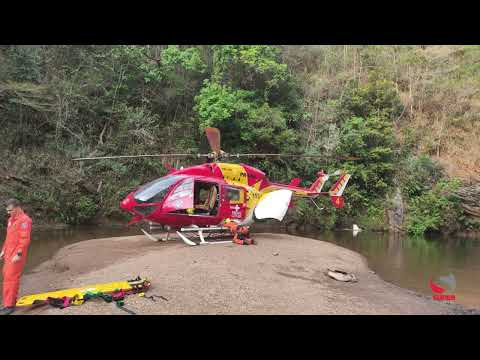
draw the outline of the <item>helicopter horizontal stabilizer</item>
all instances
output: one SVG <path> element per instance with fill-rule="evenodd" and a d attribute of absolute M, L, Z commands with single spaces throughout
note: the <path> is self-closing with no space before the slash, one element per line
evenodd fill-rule
<path fill-rule="evenodd" d="M 287 185 L 290 186 L 296 187 L 300 185 L 301 181 L 301 179 L 299 178 L 295 178 L 294 179 L 293 178 L 289 184 Z"/>

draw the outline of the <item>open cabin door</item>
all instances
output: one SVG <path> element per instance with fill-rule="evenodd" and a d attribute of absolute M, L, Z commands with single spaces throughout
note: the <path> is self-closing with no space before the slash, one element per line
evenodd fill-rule
<path fill-rule="evenodd" d="M 279 221 L 282 221 L 286 214 L 288 210 L 293 193 L 291 190 L 282 189 L 271 192 L 267 194 L 261 199 L 257 205 L 254 210 L 254 215 L 256 219 L 275 219 Z"/>
<path fill-rule="evenodd" d="M 171 212 L 181 210 L 185 210 L 194 207 L 194 182 L 193 178 L 187 178 L 179 184 L 177 186 L 173 192 L 167 197 L 163 206 L 163 212 Z"/>

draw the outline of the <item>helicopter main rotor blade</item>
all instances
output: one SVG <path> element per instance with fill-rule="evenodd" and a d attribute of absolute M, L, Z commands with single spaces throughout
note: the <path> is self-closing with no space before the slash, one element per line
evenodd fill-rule
<path fill-rule="evenodd" d="M 208 154 L 156 154 L 134 155 L 111 156 L 93 157 L 87 157 L 71 159 L 74 161 L 99 160 L 114 159 L 137 158 L 146 158 L 159 157 L 163 158 L 176 157 L 187 157 L 198 158 L 202 157 L 211 158 L 216 158 L 216 153 L 210 153 Z M 253 153 L 242 153 L 232 154 L 224 153 L 219 156 L 222 158 L 229 158 L 252 157 L 282 157 L 311 158 L 322 159 L 329 160 L 327 159 L 346 160 L 344 161 L 353 160 L 358 160 L 361 158 L 355 157 L 327 157 L 323 155 L 312 155 L 290 154 L 281 154 Z"/>
<path fill-rule="evenodd" d="M 278 154 L 270 153 L 272 154 L 264 153 L 239 153 L 237 154 L 225 154 L 221 156 L 224 157 L 286 157 L 309 158 L 331 159 L 342 160 L 358 160 L 361 158 L 355 157 L 330 157 L 323 155 L 317 154 L 319 155 L 314 155 L 292 154 L 284 154 L 276 153 Z"/>
<path fill-rule="evenodd" d="M 153 154 L 151 155 L 130 155 L 114 156 L 92 157 L 88 157 L 72 159 L 74 161 L 96 160 L 109 159 L 135 158 L 157 157 L 167 158 L 170 157 L 211 157 L 211 154 Z"/>
<path fill-rule="evenodd" d="M 211 127 L 205 129 L 205 133 L 212 151 L 216 154 L 220 154 L 221 146 L 221 137 L 219 129 Z"/>

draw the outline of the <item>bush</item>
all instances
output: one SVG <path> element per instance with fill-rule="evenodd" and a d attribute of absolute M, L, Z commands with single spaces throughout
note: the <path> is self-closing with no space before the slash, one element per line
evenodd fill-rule
<path fill-rule="evenodd" d="M 82 196 L 79 200 L 77 204 L 77 209 L 78 213 L 77 220 L 78 223 L 83 223 L 93 218 L 95 215 L 97 211 L 97 205 L 95 201 L 91 198 L 87 196 Z"/>
<path fill-rule="evenodd" d="M 65 201 L 61 203 L 65 204 L 59 210 L 59 216 L 62 221 L 67 224 L 72 225 L 84 224 L 89 222 L 96 214 L 98 207 L 95 201 L 90 197 L 84 195 L 80 197 L 77 201 Z"/>
<path fill-rule="evenodd" d="M 460 207 L 459 200 L 453 193 L 460 185 L 459 181 L 455 180 L 445 181 L 447 180 L 441 180 L 430 190 L 422 194 L 411 199 L 408 205 L 408 211 L 406 219 L 406 229 L 409 234 L 419 236 L 427 232 L 436 231 L 443 231 L 450 232 L 458 229 L 462 211 Z"/>
<path fill-rule="evenodd" d="M 376 201 L 368 205 L 366 211 L 363 215 L 359 217 L 358 221 L 364 229 L 368 230 L 379 231 L 388 231 L 388 224 L 385 218 L 385 210 L 384 203 L 380 201 Z"/>
<path fill-rule="evenodd" d="M 394 155 L 392 149 L 394 145 L 393 127 L 391 121 L 385 118 L 372 116 L 365 119 L 357 117 L 353 117 L 347 120 L 342 128 L 338 149 L 338 153 L 344 156 L 354 156 L 359 157 L 359 160 L 354 162 L 346 162 L 341 165 L 352 175 L 352 184 L 345 190 L 352 202 L 352 211 L 351 215 L 358 213 L 358 211 L 365 207 L 367 199 L 383 198 L 391 187 L 394 169 Z M 351 187 L 355 184 L 355 188 Z"/>
<path fill-rule="evenodd" d="M 401 113 L 403 106 L 392 82 L 382 79 L 377 74 L 371 77 L 367 83 L 360 85 L 354 83 L 346 88 L 346 96 L 344 96 L 339 107 L 339 111 L 342 117 L 347 118 L 354 116 L 365 118 L 374 115 L 385 118 L 391 121 Z"/>
<path fill-rule="evenodd" d="M 297 200 L 295 203 L 295 208 L 292 212 L 292 219 L 298 226 L 303 225 L 312 225 L 318 228 L 326 230 L 330 230 L 335 227 L 337 220 L 337 213 L 338 209 L 333 208 L 329 199 L 324 197 L 315 199 L 315 201 L 320 208 L 324 210 L 320 210 L 309 200 Z"/>
<path fill-rule="evenodd" d="M 345 95 L 338 105 L 337 111 L 338 117 L 341 122 L 340 140 L 337 149 L 338 155 L 358 157 L 359 161 L 349 162 L 342 162 L 341 166 L 352 175 L 351 183 L 344 193 L 349 200 L 350 206 L 346 207 L 345 214 L 351 216 L 364 215 L 372 221 L 372 225 L 378 221 L 373 219 L 381 215 L 373 215 L 372 210 L 380 207 L 372 205 L 378 199 L 383 199 L 393 185 L 394 161 L 395 163 L 394 148 L 396 144 L 394 133 L 393 120 L 398 115 L 401 109 L 401 102 L 392 83 L 373 76 L 366 84 L 352 84 L 348 86 Z"/>
<path fill-rule="evenodd" d="M 403 169 L 398 174 L 401 184 L 403 194 L 410 198 L 419 196 L 425 192 L 431 190 L 435 183 L 437 183 L 443 176 L 443 168 L 436 162 L 431 159 L 427 156 L 422 155 L 418 157 L 411 157 L 404 161 L 401 167 Z"/>

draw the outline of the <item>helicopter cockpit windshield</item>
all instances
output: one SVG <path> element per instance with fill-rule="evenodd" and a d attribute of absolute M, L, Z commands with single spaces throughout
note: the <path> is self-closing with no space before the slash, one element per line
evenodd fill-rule
<path fill-rule="evenodd" d="M 134 199 L 141 203 L 157 203 L 163 201 L 164 198 L 171 186 L 184 176 L 172 175 L 173 176 L 163 177 L 153 181 L 141 187 L 134 195 Z"/>

